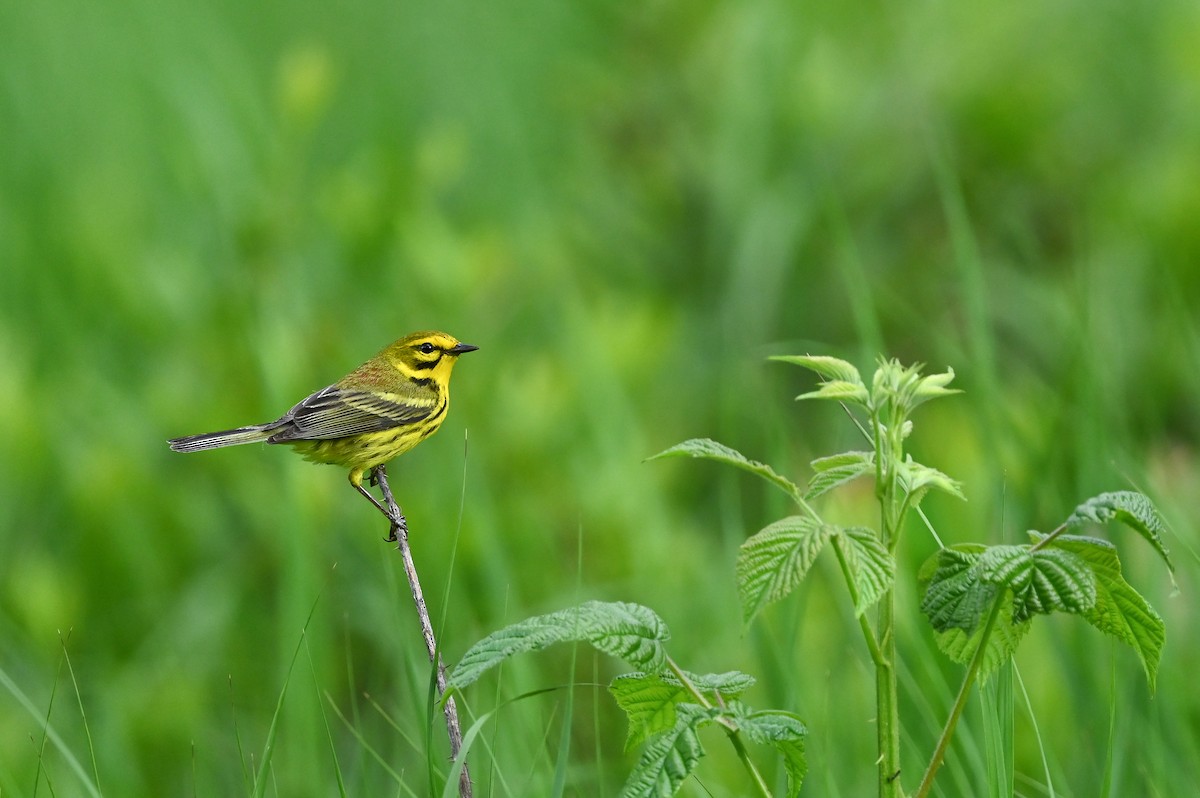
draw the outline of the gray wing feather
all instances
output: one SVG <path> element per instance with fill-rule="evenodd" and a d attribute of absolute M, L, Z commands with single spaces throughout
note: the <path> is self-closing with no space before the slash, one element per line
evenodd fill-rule
<path fill-rule="evenodd" d="M 277 422 L 278 429 L 269 440 L 272 444 L 295 440 L 331 439 L 382 430 L 417 422 L 429 416 L 436 408 L 436 400 L 432 398 L 428 403 L 400 401 L 376 394 L 330 386 L 311 395 L 296 405 Z"/>

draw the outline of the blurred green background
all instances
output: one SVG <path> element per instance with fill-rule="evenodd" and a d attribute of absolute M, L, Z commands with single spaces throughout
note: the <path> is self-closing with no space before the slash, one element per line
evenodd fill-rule
<path fill-rule="evenodd" d="M 673 628 L 672 655 L 691 671 L 745 670 L 761 678 L 748 703 L 797 711 L 811 727 L 809 795 L 869 795 L 874 774 L 873 703 L 867 658 L 836 575 L 825 562 L 796 596 L 742 627 L 732 567 L 737 543 L 787 510 L 782 498 L 747 476 L 700 463 L 641 461 L 686 437 L 714 437 L 803 481 L 809 459 L 857 444 L 837 408 L 791 402 L 813 380 L 765 356 L 811 352 L 847 357 L 868 371 L 878 352 L 955 369 L 965 394 L 919 411 L 913 455 L 965 481 L 969 503 L 933 496 L 925 506 L 944 540 L 1020 541 L 1026 528 L 1050 529 L 1086 496 L 1135 485 L 1160 503 L 1179 564 L 1177 595 L 1148 545 L 1115 531 L 1129 578 L 1167 619 L 1168 640 L 1153 698 L 1133 655 L 1071 617 L 1039 621 L 1016 657 L 1033 716 L 1019 691 L 1015 723 L 1018 794 L 1096 795 L 1186 795 L 1200 778 L 1200 695 L 1194 688 L 1200 357 L 1200 9 L 1193 3 L 933 3 L 645 2 L 235 2 L 0 2 L 0 728 L 0 794 L 89 795 L 71 759 L 108 795 L 246 795 L 282 694 L 269 794 L 334 796 L 340 771 L 350 795 L 424 795 L 427 664 L 398 559 L 375 512 L 348 488 L 342 473 L 263 446 L 179 456 L 165 438 L 271 419 L 409 330 L 438 327 L 482 348 L 457 367 L 454 408 L 442 432 L 391 469 L 448 659 L 499 625 L 592 597 L 653 606 Z M 899 592 L 906 783 L 914 786 L 959 680 L 916 613 L 915 567 L 935 549 L 928 533 L 909 530 Z M 475 764 L 481 795 L 550 795 L 567 697 L 562 690 L 501 709 Z M 622 720 L 601 689 L 577 689 L 566 794 L 614 796 L 631 764 Z M 466 696 L 476 714 L 521 691 L 569 682 L 569 650 L 524 658 Z M 940 779 L 943 796 L 982 794 L 984 733 L 973 709 Z M 745 778 L 716 731 L 690 795 L 740 795 Z M 823 506 L 832 519 L 863 517 L 870 490 L 858 485 Z M 620 666 L 581 652 L 576 681 L 607 682 Z M 46 716 L 64 744 L 42 743 Z"/>

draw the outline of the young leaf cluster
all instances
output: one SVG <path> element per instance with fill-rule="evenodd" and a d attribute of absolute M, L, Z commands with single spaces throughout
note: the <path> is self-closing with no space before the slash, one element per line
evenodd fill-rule
<path fill-rule="evenodd" d="M 843 360 L 825 356 L 786 356 L 772 359 L 804 366 L 824 379 L 818 388 L 796 398 L 835 400 L 867 412 L 867 423 L 876 434 L 866 433 L 873 443 L 884 437 L 896 444 L 879 455 L 877 451 L 849 451 L 813 460 L 813 474 L 805 491 L 764 463 L 753 461 L 730 447 L 708 439 L 689 439 L 649 459 L 686 456 L 725 463 L 757 475 L 789 495 L 800 513 L 773 522 L 745 541 L 740 548 L 736 566 L 737 583 L 745 621 L 749 623 L 762 608 L 789 595 L 807 575 L 819 553 L 831 543 L 847 581 L 856 614 L 861 615 L 889 591 L 895 577 L 895 560 L 883 533 L 863 527 L 841 527 L 824 521 L 809 502 L 837 487 L 868 474 L 895 486 L 903 512 L 916 506 L 932 488 L 963 498 L 959 484 L 938 470 L 900 456 L 901 442 L 913 429 L 907 415 L 924 401 L 956 392 L 944 386 L 953 378 L 953 372 L 921 377 L 918 367 L 903 367 L 895 361 L 882 361 L 868 390 L 855 366 Z"/>
<path fill-rule="evenodd" d="M 526 619 L 491 634 L 472 646 L 450 673 L 447 695 L 465 688 L 491 669 L 518 653 L 539 650 L 557 642 L 583 642 L 620 659 L 637 670 L 614 678 L 608 689 L 629 720 L 626 750 L 642 747 L 640 758 L 621 792 L 621 798 L 659 798 L 674 795 L 694 771 L 705 751 L 698 730 L 713 724 L 724 729 L 763 795 L 771 795 L 747 754 L 742 740 L 772 746 L 781 756 L 788 779 L 787 797 L 798 795 L 807 767 L 804 755 L 805 726 L 796 716 L 779 710 L 755 711 L 740 702 L 740 696 L 756 682 L 752 677 L 737 671 L 717 674 L 694 674 L 681 669 L 667 656 L 664 645 L 670 635 L 665 623 L 655 612 L 638 604 L 591 601 L 572 608 Z"/>

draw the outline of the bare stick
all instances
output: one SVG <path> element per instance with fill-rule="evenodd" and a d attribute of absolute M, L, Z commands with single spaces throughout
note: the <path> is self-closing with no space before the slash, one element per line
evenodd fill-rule
<path fill-rule="evenodd" d="M 435 666 L 437 687 L 439 696 L 444 694 L 446 689 L 445 666 L 440 662 L 434 632 L 408 542 L 408 530 L 406 518 L 394 497 L 387 481 L 385 469 L 382 465 L 374 469 L 373 479 L 378 483 L 387 508 L 385 512 L 390 522 L 389 541 L 396 541 L 408 580 L 430 660 Z M 462 743 L 462 734 L 455 702 L 452 696 L 444 704 L 444 712 L 452 759 L 458 756 Z M 459 780 L 459 798 L 471 798 L 473 794 L 472 784 L 468 768 L 464 761 Z"/>

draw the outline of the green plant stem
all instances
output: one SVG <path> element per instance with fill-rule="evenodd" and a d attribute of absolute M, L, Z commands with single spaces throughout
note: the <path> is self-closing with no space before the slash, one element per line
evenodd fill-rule
<path fill-rule="evenodd" d="M 879 798 L 904 798 L 900 778 L 900 761 L 898 697 L 894 627 L 894 590 L 888 590 L 882 597 L 879 604 L 878 634 L 879 638 L 879 661 L 876 665 L 877 726 L 879 781 Z"/>
<path fill-rule="evenodd" d="M 1035 552 L 1048 546 L 1064 533 L 1068 525 L 1064 522 L 1035 544 L 1030 547 L 1030 552 Z"/>
<path fill-rule="evenodd" d="M 878 755 L 878 794 L 880 798 L 903 798 L 900 758 L 900 733 L 896 663 L 895 624 L 895 591 L 893 586 L 880 598 L 876 630 L 880 656 L 876 664 L 877 741 Z M 898 545 L 899 531 L 896 493 L 898 485 L 896 476 L 897 464 L 902 460 L 902 445 L 894 430 L 899 422 L 893 418 L 885 434 L 878 417 L 872 417 L 873 444 L 876 454 L 876 495 L 880 505 L 881 532 L 883 541 L 894 559 Z"/>
<path fill-rule="evenodd" d="M 927 769 L 914 798 L 924 798 L 929 794 L 936 774 L 942 763 L 959 719 L 964 709 L 972 687 L 985 657 L 988 641 L 998 619 L 1003 599 L 1003 591 L 999 591 L 984 625 L 978 646 L 968 666 L 961 686 Z"/>
<path fill-rule="evenodd" d="M 832 545 L 847 586 L 853 606 L 857 608 L 859 604 L 859 593 L 854 581 L 840 538 L 836 535 L 832 537 Z M 883 662 L 883 655 L 879 647 L 876 636 L 865 613 L 857 613 L 857 619 L 873 663 L 878 668 Z"/>
<path fill-rule="evenodd" d="M 756 787 L 758 794 L 766 798 L 773 798 L 770 788 L 750 757 L 743 741 L 736 723 L 727 717 L 715 718 L 726 733 L 730 741 Z M 714 708 L 713 704 L 691 681 L 673 659 L 667 656 L 666 663 L 669 669 L 700 706 L 710 710 Z"/>

